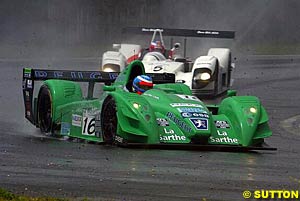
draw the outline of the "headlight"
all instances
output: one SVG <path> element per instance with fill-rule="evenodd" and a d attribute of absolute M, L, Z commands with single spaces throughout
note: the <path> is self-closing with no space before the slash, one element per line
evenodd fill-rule
<path fill-rule="evenodd" d="M 205 87 L 210 83 L 213 81 L 213 75 L 210 69 L 198 68 L 199 69 L 195 69 L 193 75 L 192 89 L 200 89 Z"/>
<path fill-rule="evenodd" d="M 206 72 L 202 72 L 204 73 L 199 73 L 194 77 L 194 81 L 206 81 L 210 79 L 211 77 L 210 73 Z"/>
<path fill-rule="evenodd" d="M 248 107 L 244 109 L 245 114 L 252 116 L 257 114 L 257 108 L 252 106 L 253 107 Z"/>
<path fill-rule="evenodd" d="M 208 80 L 212 77 L 211 76 L 209 73 L 205 72 L 204 73 L 200 73 L 200 79 L 206 81 L 204 80 Z"/>
<path fill-rule="evenodd" d="M 116 64 L 105 64 L 102 68 L 103 71 L 106 72 L 119 72 L 120 70 L 120 66 Z"/>
<path fill-rule="evenodd" d="M 250 112 L 255 114 L 256 112 L 257 114 L 257 109 L 254 107 L 252 107 L 248 110 L 250 110 Z"/>
<path fill-rule="evenodd" d="M 104 68 L 103 71 L 106 72 L 113 72 L 115 71 L 111 68 L 107 67 L 108 68 Z"/>
<path fill-rule="evenodd" d="M 136 109 L 139 109 L 140 105 L 137 103 L 133 103 L 133 107 Z"/>

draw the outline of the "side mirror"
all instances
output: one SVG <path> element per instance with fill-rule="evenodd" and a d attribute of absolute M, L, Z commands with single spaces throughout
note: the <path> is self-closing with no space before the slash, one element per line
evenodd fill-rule
<path fill-rule="evenodd" d="M 233 70 L 236 66 L 235 63 L 231 63 L 231 67 Z"/>
<path fill-rule="evenodd" d="M 175 49 L 181 48 L 179 47 L 181 46 L 180 43 L 175 43 L 174 46 Z"/>
<path fill-rule="evenodd" d="M 176 83 L 185 83 L 187 81 L 183 80 L 176 80 Z"/>
<path fill-rule="evenodd" d="M 229 97 L 236 96 L 237 92 L 236 90 L 228 90 L 227 93 L 227 97 Z"/>
<path fill-rule="evenodd" d="M 103 85 L 103 91 L 115 91 L 115 87 L 113 86 L 109 86 L 105 85 L 104 87 Z"/>
<path fill-rule="evenodd" d="M 113 49 L 119 50 L 121 48 L 121 44 L 113 44 Z"/>

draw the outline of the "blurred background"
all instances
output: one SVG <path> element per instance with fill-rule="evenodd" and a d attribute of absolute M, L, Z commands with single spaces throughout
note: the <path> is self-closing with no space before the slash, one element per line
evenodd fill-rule
<path fill-rule="evenodd" d="M 145 200 L 241 200 L 243 190 L 299 189 L 299 166 L 295 161 L 300 161 L 300 130 L 300 95 L 299 91 L 300 79 L 300 22 L 300 0 L 126 0 L 0 0 L 0 142 L 0 186 L 21 194 L 59 196 L 63 197 L 82 196 L 103 197 L 103 200 L 141 200 L 141 196 L 145 196 Z M 39 131 L 24 118 L 24 107 L 22 87 L 23 67 L 77 70 L 99 70 L 102 54 L 108 50 L 112 50 L 112 43 L 136 43 L 148 47 L 151 35 L 137 35 L 122 33 L 122 27 L 152 27 L 235 31 L 235 39 L 187 38 L 187 55 L 192 59 L 206 54 L 210 47 L 227 47 L 231 49 L 236 67 L 233 72 L 233 89 L 237 90 L 239 95 L 256 95 L 269 114 L 270 125 L 274 135 L 266 141 L 271 147 L 277 147 L 278 151 L 273 154 L 203 152 L 130 150 L 78 143 L 70 143 L 44 140 Z M 101 91 L 100 84 L 95 87 L 95 97 L 100 97 Z M 173 42 L 184 42 L 184 37 L 176 37 Z M 42 82 L 35 82 L 36 94 Z M 169 47 L 170 38 L 165 38 L 166 45 Z"/>
<path fill-rule="evenodd" d="M 170 0 L 133 0 L 127 1 L 111 0 L 0 0 L 0 59 L 28 59 L 43 58 L 47 59 L 72 58 L 83 58 L 100 59 L 104 51 L 112 49 L 112 43 L 136 43 L 147 46 L 152 36 L 141 36 L 122 33 L 122 28 L 130 26 L 139 26 L 192 29 L 205 29 L 231 31 L 235 31 L 236 36 L 234 40 L 198 38 L 187 39 L 187 56 L 193 58 L 206 53 L 209 47 L 227 47 L 231 48 L 234 56 L 238 57 L 242 55 L 291 54 L 299 54 L 300 50 L 299 41 L 300 32 L 299 15 L 300 1 L 296 0 L 250 0 L 246 1 L 236 0 L 186 0 L 182 1 Z M 182 42 L 183 38 L 178 37 L 175 41 Z M 166 44 L 170 41 L 166 38 Z"/>

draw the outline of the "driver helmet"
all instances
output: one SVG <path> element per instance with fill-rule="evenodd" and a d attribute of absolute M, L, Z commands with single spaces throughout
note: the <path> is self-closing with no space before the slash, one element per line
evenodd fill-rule
<path fill-rule="evenodd" d="M 144 75 L 140 75 L 136 77 L 133 81 L 133 91 L 141 95 L 143 93 L 149 89 L 152 89 L 153 88 L 153 84 L 152 79 L 150 76 Z"/>
<path fill-rule="evenodd" d="M 149 50 L 152 51 L 164 52 L 165 50 L 164 46 L 163 45 L 162 41 L 154 41 L 156 42 L 152 41 L 150 46 Z"/>
<path fill-rule="evenodd" d="M 163 49 L 162 42 L 160 41 L 156 41 L 154 48 L 157 49 Z"/>

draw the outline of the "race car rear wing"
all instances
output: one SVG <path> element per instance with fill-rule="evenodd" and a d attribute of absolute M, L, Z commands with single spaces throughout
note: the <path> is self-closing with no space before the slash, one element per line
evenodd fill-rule
<path fill-rule="evenodd" d="M 25 108 L 25 116 L 32 124 L 36 124 L 34 115 L 33 106 L 33 101 L 35 101 L 33 96 L 34 88 L 34 81 L 42 81 L 50 79 L 54 79 L 67 80 L 78 82 L 88 82 L 88 89 L 87 98 L 92 98 L 94 90 L 94 83 L 104 83 L 107 85 L 109 85 L 115 81 L 119 74 L 119 72 L 112 72 L 90 71 L 84 71 L 62 70 L 53 70 L 39 69 L 23 68 L 23 80 L 22 84 L 23 88 L 23 96 Z M 157 84 L 168 83 L 175 83 L 175 75 L 170 73 L 150 73 L 146 75 L 152 76 L 153 83 Z"/>
<path fill-rule="evenodd" d="M 174 36 L 191 37 L 195 37 L 214 38 L 233 39 L 234 39 L 235 35 L 235 31 L 221 31 L 215 30 L 195 29 L 180 29 L 160 28 L 159 28 L 139 27 L 127 27 L 122 30 L 124 33 L 143 34 L 151 34 L 155 31 L 159 31 L 163 33 L 164 36 Z"/>
<path fill-rule="evenodd" d="M 139 27 L 127 27 L 122 29 L 123 34 L 124 33 L 141 34 L 153 34 L 152 39 L 153 40 L 154 39 L 156 34 L 159 33 L 161 38 L 161 42 L 163 43 L 163 40 L 162 35 L 167 36 L 175 36 L 184 37 L 184 46 L 183 44 L 184 57 L 186 57 L 186 52 L 187 37 L 193 37 L 212 38 L 233 39 L 235 38 L 235 32 L 233 31 L 221 31 L 215 30 L 195 29 L 180 29 L 160 28 Z M 171 47 L 169 48 L 173 48 L 173 38 L 171 38 L 171 42 L 170 43 Z"/>

